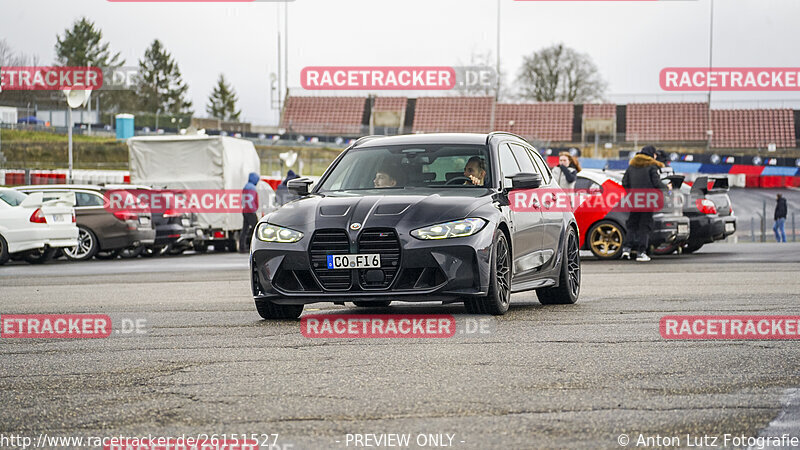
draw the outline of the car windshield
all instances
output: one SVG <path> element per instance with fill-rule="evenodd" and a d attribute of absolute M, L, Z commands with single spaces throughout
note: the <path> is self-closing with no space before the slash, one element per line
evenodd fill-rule
<path fill-rule="evenodd" d="M 27 195 L 18 191 L 10 190 L 0 190 L 0 200 L 11 206 L 17 206 L 23 202 L 27 196 Z"/>
<path fill-rule="evenodd" d="M 420 188 L 452 188 L 465 189 L 491 186 L 491 181 L 487 147 L 482 145 L 438 144 L 434 145 L 415 145 L 357 148 L 349 150 L 336 165 L 322 183 L 317 192 L 332 192 L 336 191 Z"/>

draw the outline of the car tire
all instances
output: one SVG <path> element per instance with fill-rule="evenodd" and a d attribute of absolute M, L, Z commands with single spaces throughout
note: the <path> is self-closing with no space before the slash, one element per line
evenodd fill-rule
<path fill-rule="evenodd" d="M 95 258 L 102 260 L 109 260 L 116 259 L 121 253 L 123 249 L 117 249 L 113 250 L 103 250 L 99 251 L 95 254 Z"/>
<path fill-rule="evenodd" d="M 564 304 L 574 304 L 578 299 L 580 291 L 581 274 L 580 265 L 580 254 L 578 246 L 578 236 L 574 229 L 570 227 L 567 235 L 566 242 L 564 246 L 562 261 L 559 273 L 559 285 L 556 287 L 537 289 L 537 296 L 541 304 L 545 305 Z"/>
<path fill-rule="evenodd" d="M 305 305 L 280 305 L 267 300 L 255 300 L 256 308 L 261 317 L 266 320 L 282 320 L 295 319 L 299 318 Z"/>
<path fill-rule="evenodd" d="M 78 246 L 65 248 L 64 247 L 63 251 L 67 259 L 74 261 L 82 261 L 89 260 L 99 251 L 99 242 L 94 232 L 87 228 L 79 225 L 78 242 Z"/>
<path fill-rule="evenodd" d="M 195 252 L 200 253 L 206 253 L 208 250 L 208 246 L 207 242 L 203 241 L 201 242 L 196 242 L 193 244 L 193 248 Z"/>
<path fill-rule="evenodd" d="M 187 249 L 186 245 L 182 245 L 170 244 L 165 251 L 166 254 L 174 256 L 183 254 Z"/>
<path fill-rule="evenodd" d="M 169 246 L 167 245 L 155 245 L 151 246 L 144 246 L 141 256 L 150 258 L 151 257 L 155 257 L 160 256 L 166 254 Z"/>
<path fill-rule="evenodd" d="M 145 247 L 141 245 L 138 246 L 125 248 L 119 251 L 119 255 L 124 259 L 130 259 L 135 258 L 143 254 Z"/>
<path fill-rule="evenodd" d="M 2 237 L 4 236 L 0 235 L 0 265 L 4 264 L 8 261 L 10 256 L 8 250 L 8 246 L 6 240 Z"/>
<path fill-rule="evenodd" d="M 468 313 L 473 314 L 480 314 L 503 315 L 508 311 L 510 303 L 511 287 L 511 257 L 506 235 L 501 230 L 497 230 L 494 235 L 492 251 L 490 261 L 490 282 L 488 295 L 482 298 L 466 300 L 464 304 Z"/>
<path fill-rule="evenodd" d="M 678 248 L 678 246 L 674 244 L 663 244 L 657 247 L 653 247 L 650 252 L 654 255 L 662 256 L 669 255 L 675 252 Z"/>
<path fill-rule="evenodd" d="M 690 254 L 695 252 L 704 246 L 704 243 L 688 243 L 683 247 L 683 251 L 684 253 L 688 253 Z"/>
<path fill-rule="evenodd" d="M 610 260 L 619 259 L 622 254 L 622 250 L 625 237 L 625 230 L 617 223 L 610 220 L 602 220 L 592 225 L 586 235 L 586 245 L 595 257 L 602 260 Z"/>
<path fill-rule="evenodd" d="M 369 302 L 367 302 L 356 301 L 352 303 L 357 307 L 388 307 L 393 302 L 389 301 Z"/>
<path fill-rule="evenodd" d="M 31 264 L 43 264 L 51 260 L 54 256 L 56 252 L 56 248 L 46 247 L 37 249 L 31 250 L 24 254 L 23 259 L 27 262 Z"/>

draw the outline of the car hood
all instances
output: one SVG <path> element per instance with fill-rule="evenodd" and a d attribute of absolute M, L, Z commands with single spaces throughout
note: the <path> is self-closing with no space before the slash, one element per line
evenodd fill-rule
<path fill-rule="evenodd" d="M 493 201 L 488 189 L 456 189 L 447 191 L 432 191 L 411 195 L 406 192 L 399 194 L 375 195 L 364 195 L 345 192 L 325 195 L 313 195 L 288 203 L 278 210 L 267 216 L 267 221 L 276 225 L 301 230 L 332 228 L 345 229 L 358 222 L 362 228 L 397 228 L 401 231 L 417 227 L 464 218 L 477 208 Z"/>

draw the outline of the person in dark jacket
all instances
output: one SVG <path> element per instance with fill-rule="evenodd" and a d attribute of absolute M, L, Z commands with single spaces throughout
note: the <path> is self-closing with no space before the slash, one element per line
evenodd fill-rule
<path fill-rule="evenodd" d="M 293 170 L 289 170 L 286 177 L 279 185 L 276 190 L 276 199 L 279 206 L 281 206 L 286 203 L 296 198 L 296 197 L 288 191 L 287 183 L 291 180 L 299 177 Z"/>
<path fill-rule="evenodd" d="M 243 218 L 243 225 L 240 234 L 239 251 L 242 253 L 249 253 L 251 239 L 256 226 L 258 222 L 258 217 L 256 213 L 258 202 L 258 196 L 256 186 L 260 180 L 260 176 L 256 173 L 250 173 L 248 177 L 248 181 L 244 187 L 243 192 L 243 208 L 242 212 Z M 250 201 L 246 200 L 244 196 L 249 196 Z"/>
<path fill-rule="evenodd" d="M 788 212 L 786 199 L 781 194 L 777 194 L 775 211 L 774 212 L 774 220 L 775 222 L 773 228 L 777 242 L 786 242 L 785 228 L 785 222 Z"/>
<path fill-rule="evenodd" d="M 661 183 L 659 169 L 665 165 L 655 159 L 657 153 L 655 148 L 651 146 L 646 146 L 632 158 L 622 180 L 622 185 L 626 190 L 637 189 L 655 189 L 668 190 L 667 186 Z M 622 255 L 623 258 L 630 258 L 632 250 L 636 252 L 637 256 L 636 260 L 642 262 L 651 260 L 646 253 L 648 246 L 649 237 L 653 227 L 653 211 L 631 211 L 626 223 L 627 233 Z"/>

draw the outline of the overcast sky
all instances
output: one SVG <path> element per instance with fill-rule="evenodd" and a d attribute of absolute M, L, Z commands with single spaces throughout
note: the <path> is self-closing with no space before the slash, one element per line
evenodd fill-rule
<path fill-rule="evenodd" d="M 55 37 L 83 14 L 102 27 L 105 39 L 133 66 L 153 39 L 159 38 L 176 59 L 188 84 L 196 115 L 204 116 L 207 97 L 221 71 L 237 89 L 244 120 L 259 124 L 274 124 L 278 116 L 269 106 L 269 73 L 277 71 L 276 33 L 278 16 L 276 3 L 112 3 L 105 0 L 0 0 L 0 35 L 16 50 L 39 56 L 42 63 L 53 62 Z M 641 101 L 654 101 L 653 95 L 662 94 L 657 77 L 662 67 L 708 66 L 710 0 L 645 2 L 615 1 L 523 1 L 501 0 L 501 62 L 509 82 L 519 69 L 523 56 L 558 41 L 590 55 L 609 84 L 608 99 L 621 102 L 631 99 L 620 94 L 653 94 L 636 97 Z M 299 77 L 302 67 L 325 65 L 429 65 L 444 66 L 468 63 L 472 53 L 496 49 L 496 0 L 298 0 L 289 4 L 289 83 L 295 93 L 302 94 Z M 713 62 L 717 67 L 800 67 L 800 0 L 715 0 Z M 716 100 L 800 99 L 800 93 L 714 93 Z M 683 100 L 695 100 L 699 97 L 686 95 Z M 363 97 L 366 92 L 352 93 Z"/>

